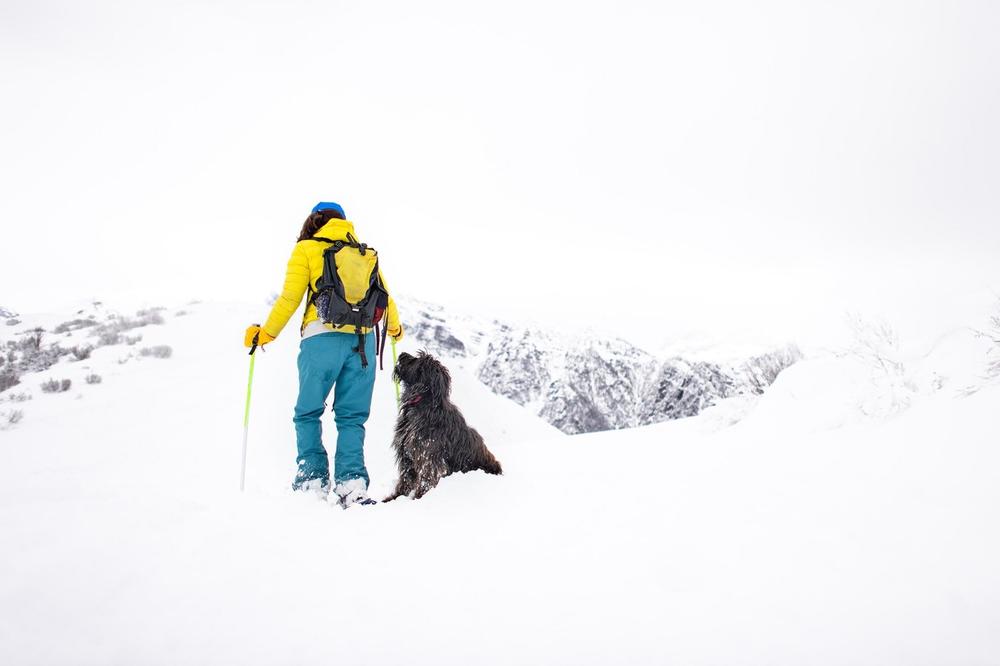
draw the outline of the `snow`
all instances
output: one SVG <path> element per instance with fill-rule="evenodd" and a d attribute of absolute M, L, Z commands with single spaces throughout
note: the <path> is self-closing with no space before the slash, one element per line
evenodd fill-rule
<path fill-rule="evenodd" d="M 241 330 L 262 316 L 261 307 L 214 303 L 164 311 L 165 325 L 143 327 L 140 346 L 171 345 L 171 359 L 142 357 L 126 346 L 98 348 L 87 361 L 59 363 L 7 392 L 31 391 L 22 421 L 0 434 L 0 664 L 272 664 L 277 663 L 538 664 L 990 664 L 1000 656 L 1000 418 L 1000 386 L 976 379 L 977 339 L 942 324 L 936 344 L 898 348 L 904 378 L 913 388 L 900 410 L 872 416 L 860 408 L 888 388 L 857 355 L 813 357 L 789 367 L 760 398 L 725 400 L 694 417 L 640 428 L 568 437 L 476 381 L 474 370 L 452 360 L 455 400 L 505 467 L 502 478 L 478 473 L 448 477 L 422 500 L 343 510 L 287 490 L 294 470 L 295 328 L 290 328 L 256 360 L 246 494 L 238 491 L 243 408 L 248 366 Z M 366 449 L 374 498 L 388 493 L 395 479 L 390 444 L 395 398 L 387 372 L 379 375 Z M 75 377 L 69 393 L 43 395 L 36 386 L 47 377 Z M 72 318 L 26 315 L 16 330 Z M 105 381 L 87 386 L 75 378 L 96 371 Z M 978 380 L 980 389 L 969 395 L 959 389 Z M 920 382 L 935 372 L 942 382 Z"/>

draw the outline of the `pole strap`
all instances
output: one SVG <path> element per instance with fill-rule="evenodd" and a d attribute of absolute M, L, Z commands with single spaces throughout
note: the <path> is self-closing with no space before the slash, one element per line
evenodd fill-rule
<path fill-rule="evenodd" d="M 400 382 L 397 376 L 395 378 L 395 370 L 397 363 L 397 358 L 396 339 L 393 337 L 391 341 L 393 362 L 394 380 L 395 392 L 397 405 L 397 409 L 401 409 Z"/>

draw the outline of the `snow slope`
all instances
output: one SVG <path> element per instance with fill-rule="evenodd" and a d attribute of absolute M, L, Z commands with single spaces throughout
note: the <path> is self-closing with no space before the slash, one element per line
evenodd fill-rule
<path fill-rule="evenodd" d="M 1000 660 L 1000 430 L 1000 387 L 994 384 L 960 398 L 953 360 L 980 356 L 970 339 L 942 345 L 905 375 L 906 408 L 876 417 L 860 408 L 872 395 L 894 390 L 853 357 L 806 360 L 783 372 L 755 406 L 725 401 L 695 417 L 634 429 L 568 437 L 478 383 L 468 368 L 456 370 L 455 399 L 505 466 L 500 479 L 477 473 L 447 478 L 424 499 L 342 511 L 287 491 L 293 461 L 294 335 L 284 335 L 256 360 L 247 493 L 237 491 L 247 356 L 239 344 L 245 323 L 260 319 L 263 308 L 201 304 L 142 331 L 144 345 L 171 344 L 172 358 L 129 357 L 126 347 L 100 347 L 87 361 L 104 381 L 20 403 L 25 419 L 0 437 L 0 664 L 281 664 L 285 663 L 418 664 L 994 664 Z M 366 449 L 375 495 L 387 492 L 394 479 L 389 451 L 394 397 L 386 375 L 379 376 Z M 72 370 L 66 359 L 25 385 Z M 935 374 L 946 379 L 923 390 L 918 379 Z"/>

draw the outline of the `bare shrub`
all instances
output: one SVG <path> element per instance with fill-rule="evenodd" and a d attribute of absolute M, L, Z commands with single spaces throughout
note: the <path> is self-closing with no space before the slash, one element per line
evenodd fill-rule
<path fill-rule="evenodd" d="M 22 322 L 21 321 L 13 318 L 11 319 L 6 320 L 6 325 L 9 326 L 14 326 L 18 325 Z"/>
<path fill-rule="evenodd" d="M 57 380 L 53 378 L 48 381 L 41 384 L 42 391 L 46 393 L 59 393 L 68 391 L 71 386 L 71 380 L 67 379 Z"/>
<path fill-rule="evenodd" d="M 865 320 L 859 314 L 848 315 L 848 324 L 853 334 L 853 344 L 841 355 L 853 357 L 862 363 L 871 373 L 873 389 L 861 402 L 860 409 L 865 415 L 875 417 L 886 417 L 903 411 L 909 407 L 917 391 L 917 386 L 909 374 L 901 354 L 898 335 L 894 328 L 886 322 Z"/>
<path fill-rule="evenodd" d="M 102 377 L 96 373 L 92 373 L 85 376 L 85 382 L 89 385 L 98 384 L 102 382 Z"/>
<path fill-rule="evenodd" d="M 899 348 L 899 340 L 898 335 L 892 326 L 885 322 L 874 322 L 865 320 L 857 315 L 848 315 L 848 323 L 854 336 L 854 345 L 848 350 L 849 354 L 863 361 L 867 365 L 889 373 L 900 373 L 904 368 L 903 364 L 896 358 Z"/>
<path fill-rule="evenodd" d="M 91 319 L 83 319 L 77 318 L 60 324 L 53 329 L 53 333 L 58 334 L 66 333 L 84 328 L 96 326 L 97 322 Z"/>
<path fill-rule="evenodd" d="M 44 329 L 39 327 L 25 333 L 18 345 L 19 348 L 26 351 L 38 351 L 41 349 L 44 332 Z"/>
<path fill-rule="evenodd" d="M 0 371 L 0 392 L 4 391 L 20 383 L 20 377 L 16 369 L 12 365 L 8 364 Z"/>
<path fill-rule="evenodd" d="M 156 358 L 165 359 L 172 357 L 172 348 L 167 345 L 159 345 L 152 347 L 145 347 L 140 350 L 140 355 L 146 357 L 152 356 Z"/>
<path fill-rule="evenodd" d="M 151 307 L 153 308 L 142 309 L 136 312 L 136 317 L 150 324 L 160 324 L 165 323 L 161 314 L 166 308 L 162 307 Z"/>
<path fill-rule="evenodd" d="M 160 325 L 166 323 L 160 312 L 163 308 L 152 308 L 138 311 L 135 319 L 131 319 L 123 317 L 121 320 L 128 329 L 151 325 Z"/>
<path fill-rule="evenodd" d="M 84 360 L 90 358 L 93 347 L 87 346 L 75 346 L 69 350 L 76 361 Z"/>
<path fill-rule="evenodd" d="M 13 368 L 16 374 L 44 371 L 59 361 L 61 357 L 72 353 L 72 349 L 62 348 L 56 343 L 45 345 L 44 340 L 44 330 L 39 327 L 25 333 L 17 340 L 7 340 L 6 345 L 6 360 L 4 364 Z"/>
<path fill-rule="evenodd" d="M 990 316 L 986 330 L 972 329 L 973 333 L 978 337 L 986 340 L 989 344 L 986 354 L 986 364 L 984 373 L 982 377 L 982 381 L 966 387 L 961 391 L 961 395 L 968 396 L 975 394 L 989 384 L 1000 380 L 1000 300 L 997 301 L 995 313 Z"/>
<path fill-rule="evenodd" d="M 132 345 L 139 341 L 142 337 L 126 337 L 122 334 L 131 330 L 149 325 L 159 325 L 166 322 L 159 311 L 161 307 L 145 310 L 140 310 L 137 314 L 136 318 L 132 318 L 115 315 L 111 316 L 107 322 L 95 326 L 91 334 L 98 337 L 99 346 L 110 346 L 124 343 Z"/>
<path fill-rule="evenodd" d="M 98 346 L 111 346 L 121 344 L 124 339 L 121 333 L 115 330 L 107 330 L 99 334 L 98 341 Z"/>
<path fill-rule="evenodd" d="M 33 331 L 9 347 L 9 352 L 13 352 L 13 363 L 20 372 L 37 372 L 45 370 L 55 364 L 61 356 L 68 354 L 69 350 L 61 348 L 56 344 L 42 346 L 42 334 L 38 331 Z"/>
<path fill-rule="evenodd" d="M 13 393 L 7 396 L 8 401 L 16 403 L 22 403 L 31 400 L 32 398 L 31 394 L 24 392 L 17 393 Z"/>
<path fill-rule="evenodd" d="M 1000 303 L 997 304 L 997 313 L 991 316 L 989 329 L 982 334 L 993 343 L 987 365 L 986 374 L 987 380 L 996 380 L 1000 379 Z"/>
<path fill-rule="evenodd" d="M 9 411 L 0 412 L 0 430 L 5 430 L 20 422 L 23 417 L 23 411 L 19 410 L 7 410 Z"/>

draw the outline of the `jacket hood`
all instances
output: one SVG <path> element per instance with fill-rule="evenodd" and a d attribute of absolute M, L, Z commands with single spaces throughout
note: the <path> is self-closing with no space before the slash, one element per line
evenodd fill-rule
<path fill-rule="evenodd" d="M 329 238 L 332 240 L 346 240 L 347 234 L 349 233 L 356 238 L 357 237 L 355 232 L 353 223 L 347 220 L 342 220 L 334 218 L 329 221 L 320 228 L 314 235 Z"/>

